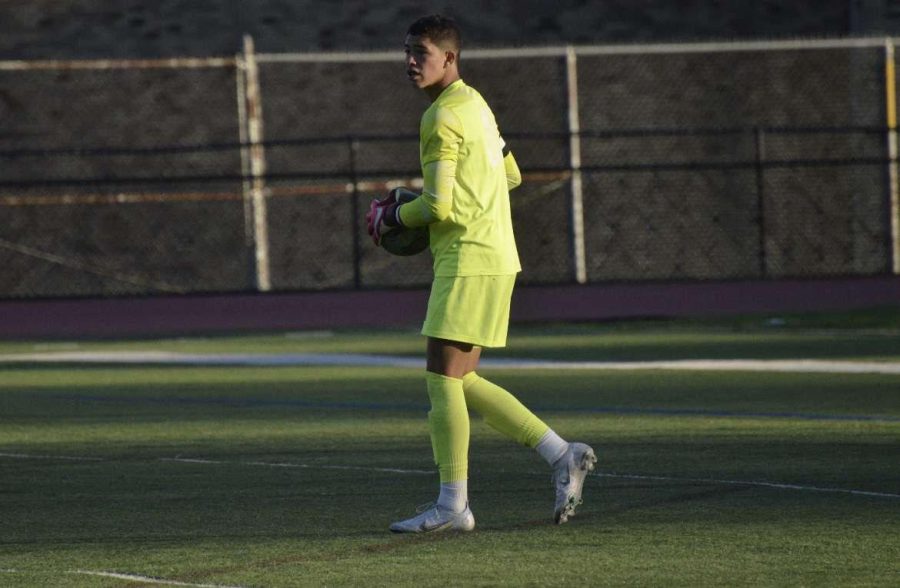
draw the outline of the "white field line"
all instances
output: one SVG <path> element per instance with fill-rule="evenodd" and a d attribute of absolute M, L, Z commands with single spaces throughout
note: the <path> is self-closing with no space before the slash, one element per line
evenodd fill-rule
<path fill-rule="evenodd" d="M 501 367 L 535 369 L 558 369 L 573 370 L 582 369 L 605 370 L 674 370 L 719 371 L 787 372 L 796 373 L 861 373 L 900 374 L 900 363 L 865 362 L 799 359 L 791 360 L 745 360 L 741 359 L 721 360 L 680 360 L 658 361 L 608 362 L 572 362 L 529 360 L 512 360 L 499 359 L 482 361 L 481 365 L 488 367 Z"/>
<path fill-rule="evenodd" d="M 255 466 L 323 470 L 344 470 L 394 473 L 410 475 L 424 474 L 432 476 L 435 472 L 431 470 L 425 470 L 390 468 L 312 464 L 306 464 L 278 462 L 240 461 L 212 460 L 208 459 L 174 457 L 176 458 L 160 458 L 159 461 L 189 464 Z M 103 458 L 80 456 L 64 456 L 12 453 L 0 453 L 0 458 L 5 458 L 25 460 L 58 460 L 103 462 L 108 460 Z"/>
<path fill-rule="evenodd" d="M 278 468 L 314 469 L 327 470 L 344 470 L 377 472 L 407 474 L 413 475 L 418 474 L 432 475 L 436 472 L 432 470 L 424 470 L 370 467 L 311 464 L 286 463 L 282 462 L 238 461 L 211 460 L 188 458 L 163 458 L 159 461 L 195 464 L 228 465 L 255 466 Z"/>
<path fill-rule="evenodd" d="M 75 574 L 99 577 L 111 578 L 144 584 L 190 587 L 199 588 L 242 588 L 238 586 L 231 586 L 215 584 L 197 583 L 191 583 L 157 578 L 135 574 L 114 572 L 85 570 L 70 570 L 61 573 L 66 574 Z M 0 573 L 21 574 L 59 575 L 58 573 L 46 570 L 0 569 Z"/>
<path fill-rule="evenodd" d="M 835 488 L 831 488 L 759 481 L 729 480 L 705 478 L 688 478 L 661 476 L 603 473 L 590 474 L 595 477 L 641 480 L 672 481 L 722 485 L 749 486 L 788 490 L 814 492 L 837 493 L 872 497 L 895 498 L 900 499 L 900 494 Z"/>
<path fill-rule="evenodd" d="M 0 457 L 19 459 L 48 460 L 88 461 L 106 461 L 102 458 L 78 456 L 43 455 L 14 453 L 0 453 Z"/>
<path fill-rule="evenodd" d="M 73 570 L 65 573 L 72 574 L 77 574 L 118 579 L 122 580 L 147 584 L 190 587 L 203 588 L 241 588 L 236 586 L 228 586 L 215 584 L 197 583 L 190 583 L 150 577 L 134 574 L 130 574 L 100 571 L 80 570 Z"/>
<path fill-rule="evenodd" d="M 692 478 L 606 473 L 594 473 L 592 477 L 686 482 L 721 485 L 739 485 L 788 490 L 837 493 L 866 496 L 900 499 L 900 494 L 858 490 L 809 486 L 759 481 L 729 480 L 706 478 Z M 374 468 L 351 466 L 329 466 L 305 464 L 254 461 L 231 461 L 209 460 L 190 458 L 165 458 L 160 461 L 202 464 L 255 466 L 260 467 L 318 469 L 338 469 L 409 474 L 420 474 L 433 475 L 437 473 L 433 470 L 414 470 L 387 468 Z"/>
<path fill-rule="evenodd" d="M 202 354 L 159 351 L 62 351 L 58 352 L 7 354 L 0 355 L 0 363 L 78 363 L 182 365 L 292 366 L 318 365 L 333 366 L 369 366 L 425 369 L 424 358 L 367 354 L 326 354 L 304 353 L 282 354 L 224 354 L 214 353 Z M 806 359 L 780 360 L 711 359 L 654 361 L 587 361 L 581 362 L 523 359 L 483 359 L 479 365 L 484 368 L 584 370 L 674 370 L 721 371 L 788 372 L 793 373 L 900 374 L 900 362 L 839 361 Z"/>
<path fill-rule="evenodd" d="M 900 499 L 900 494 L 850 489 L 832 488 L 772 482 L 748 480 L 737 480 L 627 474 L 597 472 L 590 477 L 684 482 L 720 485 L 738 485 L 797 491 L 835 493 L 884 498 Z M 436 475 L 436 470 L 429 470 L 311 464 L 280 462 L 246 461 L 237 461 L 174 457 L 175 458 L 159 458 L 161 462 L 204 465 L 215 465 L 305 469 L 316 470 L 341 470 L 362 471 L 408 475 Z M 10 457 L 16 459 L 47 459 L 47 456 L 20 454 L 0 453 L 0 457 Z M 84 457 L 71 457 L 62 459 L 107 461 L 101 458 Z M 539 475 L 538 471 L 531 474 Z"/>

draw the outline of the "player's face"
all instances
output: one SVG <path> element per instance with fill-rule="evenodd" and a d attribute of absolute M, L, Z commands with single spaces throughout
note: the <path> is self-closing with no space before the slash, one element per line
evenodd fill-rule
<path fill-rule="evenodd" d="M 407 35 L 405 42 L 406 68 L 408 78 L 419 88 L 424 90 L 437 87 L 442 88 L 447 71 L 448 55 L 426 37 L 411 35 Z"/>

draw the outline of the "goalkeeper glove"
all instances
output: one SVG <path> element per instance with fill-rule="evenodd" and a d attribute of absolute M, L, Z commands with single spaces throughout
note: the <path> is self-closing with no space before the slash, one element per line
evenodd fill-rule
<path fill-rule="evenodd" d="M 368 234 L 369 234 L 376 246 L 380 246 L 381 238 L 384 234 L 392 230 L 402 227 L 398 212 L 402 202 L 398 199 L 398 195 L 403 188 L 395 188 L 389 192 L 388 196 L 380 200 L 373 200 L 366 216 Z"/>

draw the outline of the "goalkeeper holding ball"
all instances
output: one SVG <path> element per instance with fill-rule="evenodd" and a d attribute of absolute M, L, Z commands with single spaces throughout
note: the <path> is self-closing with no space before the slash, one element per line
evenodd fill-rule
<path fill-rule="evenodd" d="M 426 384 L 431 407 L 428 417 L 433 450 L 440 475 L 440 491 L 436 503 L 414 517 L 390 525 L 391 532 L 416 533 L 446 530 L 469 531 L 475 526 L 467 495 L 469 431 L 469 408 L 483 416 L 488 424 L 503 434 L 536 450 L 551 465 L 556 492 L 554 521 L 564 524 L 580 502 L 585 477 L 597 461 L 593 449 L 582 443 L 567 443 L 511 394 L 476 373 L 482 347 L 503 347 L 506 342 L 511 294 L 520 267 L 512 227 L 509 190 L 519 185 L 522 179 L 516 163 L 500 135 L 492 111 L 478 92 L 464 83 L 459 74 L 460 31 L 453 19 L 431 15 L 414 22 L 407 31 L 405 45 L 407 77 L 433 101 L 420 120 L 420 153 L 424 184 L 423 194 L 409 202 L 398 201 L 393 191 L 387 199 L 373 202 L 367 215 L 368 231 L 377 246 L 389 231 L 428 226 L 434 276 L 422 333 L 427 336 Z"/>

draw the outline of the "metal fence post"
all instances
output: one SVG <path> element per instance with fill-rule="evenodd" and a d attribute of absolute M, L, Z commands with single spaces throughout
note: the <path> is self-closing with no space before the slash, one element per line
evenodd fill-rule
<path fill-rule="evenodd" d="M 765 180 L 764 176 L 765 172 L 764 165 L 766 155 L 765 152 L 765 143 L 764 130 L 759 127 L 754 127 L 753 131 L 754 143 L 755 163 L 754 167 L 756 183 L 757 199 L 758 238 L 759 256 L 759 269 L 760 277 L 766 278 L 768 272 L 767 267 L 768 264 L 767 255 L 765 221 Z"/>
<path fill-rule="evenodd" d="M 235 69 L 236 101 L 238 121 L 238 132 L 241 168 L 241 189 L 243 208 L 244 230 L 244 247 L 249 259 L 247 270 L 247 277 L 248 283 L 256 284 L 255 240 L 253 223 L 252 190 L 249 147 L 247 133 L 246 67 L 243 51 L 235 55 Z"/>
<path fill-rule="evenodd" d="M 890 252 L 892 260 L 892 272 L 900 275 L 900 186 L 898 186 L 898 144 L 897 121 L 895 59 L 894 45 L 892 38 L 887 38 L 885 44 L 885 93 L 888 159 L 888 167 L 890 230 Z"/>
<path fill-rule="evenodd" d="M 252 211 L 256 289 L 262 293 L 271 289 L 267 208 L 265 179 L 266 167 L 265 152 L 263 144 L 263 125 L 261 95 L 258 73 L 258 65 L 255 56 L 253 38 L 249 35 L 244 35 L 243 55 L 239 62 L 243 66 L 245 89 L 243 93 L 246 105 L 245 109 L 239 113 L 246 117 L 246 138 L 249 145 L 249 150 L 242 144 L 242 157 L 249 161 L 242 167 L 249 167 L 250 181 L 247 183 L 245 170 L 244 192 L 245 204 L 248 200 Z"/>
<path fill-rule="evenodd" d="M 362 229 L 360 225 L 361 221 L 360 217 L 361 213 L 359 203 L 359 181 L 357 169 L 357 161 L 359 145 L 359 141 L 353 137 L 348 137 L 349 158 L 352 187 L 350 192 L 351 202 L 351 208 L 353 217 L 352 228 L 353 231 L 352 238 L 354 257 L 353 262 L 353 272 L 354 288 L 358 290 L 361 286 L 361 252 L 360 233 Z"/>
<path fill-rule="evenodd" d="M 573 254 L 575 279 L 577 283 L 587 283 L 586 256 L 584 235 L 583 190 L 581 166 L 580 123 L 578 100 L 577 57 L 574 46 L 567 46 L 566 51 L 566 71 L 568 110 L 569 153 L 569 163 L 571 171 L 570 191 L 571 205 L 572 249 Z"/>

